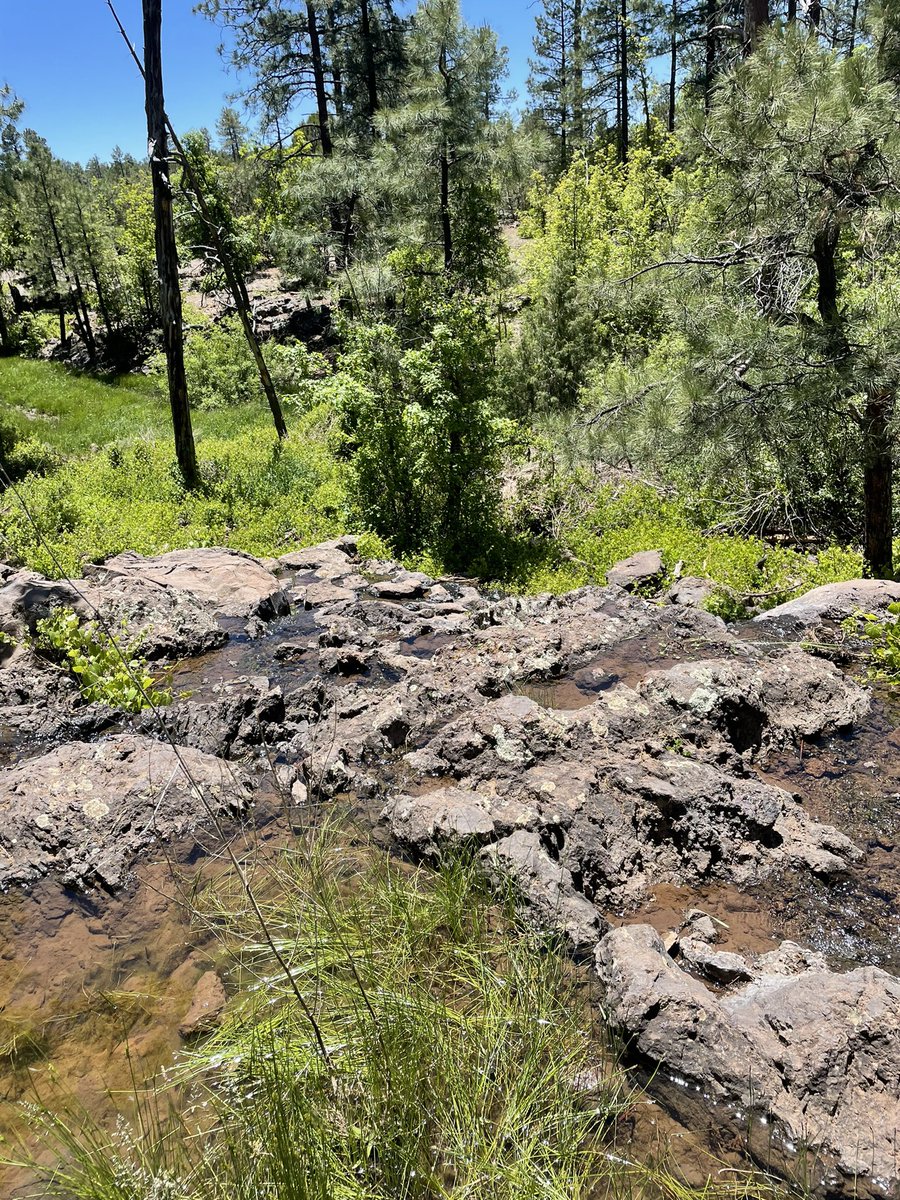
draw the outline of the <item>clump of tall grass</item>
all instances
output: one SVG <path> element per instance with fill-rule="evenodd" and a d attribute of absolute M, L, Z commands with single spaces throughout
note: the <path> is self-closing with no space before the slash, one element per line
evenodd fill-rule
<path fill-rule="evenodd" d="M 473 864 L 456 860 L 435 873 L 411 870 L 378 851 L 359 852 L 330 833 L 283 857 L 252 880 L 253 904 L 242 882 L 226 876 L 201 902 L 205 917 L 220 927 L 233 951 L 238 993 L 223 1025 L 202 1047 L 183 1056 L 166 1091 L 162 1083 L 111 1135 L 69 1114 L 41 1110 L 44 1149 L 53 1148 L 56 1166 L 45 1173 L 42 1195 L 87 1200 L 571 1200 L 613 1193 L 685 1194 L 666 1173 L 635 1167 L 611 1150 L 615 1121 L 632 1099 L 624 1074 L 613 1062 L 582 981 L 563 958 L 516 923 L 513 913 L 487 894 Z M 272 941 L 260 938 L 257 908 L 264 913 Z M 743 1193 L 736 1181 L 728 1194 Z"/>

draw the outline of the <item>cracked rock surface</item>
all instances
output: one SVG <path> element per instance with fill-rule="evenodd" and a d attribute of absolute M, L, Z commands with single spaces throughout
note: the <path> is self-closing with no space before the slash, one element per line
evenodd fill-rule
<path fill-rule="evenodd" d="M 460 846 L 478 855 L 488 875 L 513 887 L 526 919 L 563 939 L 581 958 L 595 961 L 613 1014 L 641 1058 L 693 1083 L 717 1103 L 746 1110 L 751 1083 L 760 1113 L 778 1123 L 787 1141 L 808 1138 L 829 1157 L 829 1189 L 878 1194 L 881 1177 L 896 1181 L 896 1130 L 900 1033 L 897 979 L 871 967 L 836 971 L 821 957 L 794 945 L 755 958 L 719 942 L 716 922 L 690 902 L 683 931 L 665 943 L 647 924 L 612 926 L 665 889 L 753 891 L 788 872 L 836 892 L 859 868 L 869 846 L 821 819 L 772 769 L 791 749 L 849 733 L 870 718 L 871 693 L 828 662 L 782 641 L 770 644 L 760 622 L 751 637 L 672 595 L 658 605 L 616 586 L 583 588 L 565 596 L 491 597 L 465 578 L 433 579 L 390 562 L 360 560 L 355 540 L 346 536 L 265 562 L 228 550 L 180 551 L 154 558 L 120 554 L 72 586 L 9 568 L 0 569 L 0 627 L 18 641 L 0 665 L 0 721 L 15 752 L 0 770 L 0 883 L 27 884 L 48 871 L 80 886 L 121 887 L 136 856 L 154 842 L 244 807 L 253 785 L 275 767 L 279 788 L 296 804 L 349 798 L 400 850 L 429 862 Z M 144 655 L 173 669 L 174 702 L 161 714 L 175 753 L 152 714 L 131 718 L 82 701 L 71 679 L 27 649 L 25 633 L 59 602 L 140 636 Z M 202 803 L 180 764 L 202 787 Z"/>

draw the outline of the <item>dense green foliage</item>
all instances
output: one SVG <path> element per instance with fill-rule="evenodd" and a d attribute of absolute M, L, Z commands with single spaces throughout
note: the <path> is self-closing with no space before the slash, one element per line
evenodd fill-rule
<path fill-rule="evenodd" d="M 90 702 L 100 702 L 129 714 L 171 703 L 172 691 L 159 685 L 139 653 L 139 641 L 125 642 L 111 636 L 95 621 L 83 622 L 71 609 L 59 607 L 51 615 L 38 621 L 34 645 L 38 651 L 58 661 L 72 673 L 84 698 Z"/>

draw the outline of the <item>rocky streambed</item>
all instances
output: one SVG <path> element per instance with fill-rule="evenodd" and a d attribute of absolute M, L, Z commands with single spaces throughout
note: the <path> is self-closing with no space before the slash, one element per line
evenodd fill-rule
<path fill-rule="evenodd" d="M 464 579 L 434 580 L 391 563 L 360 561 L 350 537 L 264 562 L 224 550 L 179 551 L 151 559 L 121 554 L 70 586 L 6 567 L 0 571 L 0 627 L 8 636 L 0 669 L 0 878 L 8 914 L 19 914 L 2 973 L 6 1004 L 14 1009 L 25 978 L 33 995 L 56 998 L 85 968 L 61 931 L 94 930 L 114 944 L 140 865 L 174 844 L 210 844 L 238 819 L 273 822 L 281 810 L 307 811 L 338 798 L 405 854 L 430 861 L 457 844 L 473 848 L 490 874 L 512 880 L 528 919 L 559 935 L 596 976 L 602 1003 L 658 1099 L 690 1128 L 710 1120 L 759 1162 L 790 1174 L 801 1152 L 812 1184 L 826 1193 L 895 1195 L 900 1187 L 900 975 L 897 854 L 900 718 L 887 701 L 800 644 L 823 623 L 897 599 L 900 587 L 864 582 L 821 589 L 739 629 L 684 603 L 647 601 L 629 593 L 627 569 L 613 584 L 558 597 L 491 597 Z M 82 700 L 70 678 L 29 651 L 24 635 L 56 603 L 142 638 L 142 653 L 173 667 L 174 704 L 134 718 Z M 154 969 L 180 982 L 166 991 L 166 1004 L 186 1006 L 195 977 L 216 991 L 196 953 L 190 970 L 158 951 Z M 145 931 L 169 917 L 151 906 Z M 42 990 L 41 971 L 55 973 L 56 989 Z"/>

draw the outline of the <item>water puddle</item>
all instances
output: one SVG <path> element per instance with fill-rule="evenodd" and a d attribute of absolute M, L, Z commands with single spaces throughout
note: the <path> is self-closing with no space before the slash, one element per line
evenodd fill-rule
<path fill-rule="evenodd" d="M 657 637 L 636 637 L 619 643 L 584 666 L 557 678 L 528 681 L 514 685 L 514 693 L 526 696 L 545 708 L 572 711 L 591 705 L 601 693 L 619 684 L 634 688 L 652 671 L 661 671 L 685 661 L 696 661 L 708 655 L 708 647 L 696 646 L 696 653 L 687 645 L 682 653 L 675 653 L 672 643 L 661 643 Z"/>
<path fill-rule="evenodd" d="M 229 868 L 228 858 L 212 832 L 202 832 L 157 852 L 158 857 L 139 866 L 129 892 L 114 896 L 65 890 L 53 879 L 44 880 L 30 892 L 5 895 L 0 925 L 0 1093 L 0 1142 L 11 1151 L 22 1138 L 32 1153 L 40 1154 L 40 1142 L 18 1102 L 40 1099 L 48 1103 L 61 1095 L 101 1123 L 134 1112 L 135 1091 L 176 1057 L 183 1044 L 178 1032 L 198 979 L 206 970 L 216 969 L 228 985 L 229 961 L 213 927 L 199 923 L 190 903 L 198 888 Z M 264 861 L 289 842 L 297 811 L 287 813 L 280 798 L 271 793 L 260 798 L 254 827 L 235 831 L 230 842 L 238 857 L 252 853 L 255 862 Z M 0 1167 L 0 1194 L 10 1198 L 28 1195 L 34 1179 L 22 1169 Z"/>

